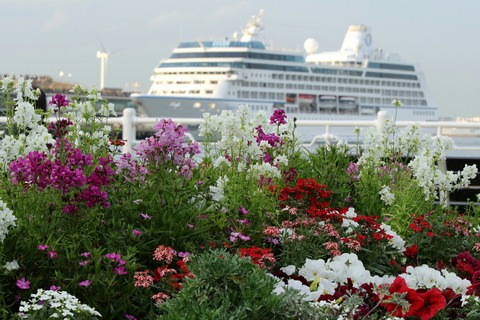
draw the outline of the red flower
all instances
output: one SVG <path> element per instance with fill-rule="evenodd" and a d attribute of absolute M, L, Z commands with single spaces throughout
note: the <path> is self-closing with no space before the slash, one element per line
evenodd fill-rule
<path fill-rule="evenodd" d="M 398 276 L 390 286 L 389 291 L 392 295 L 387 297 L 386 302 L 382 303 L 382 305 L 392 316 L 401 317 L 407 317 L 412 315 L 419 309 L 423 307 L 424 301 L 414 289 L 410 289 L 407 285 L 405 281 L 402 277 Z M 394 302 L 394 294 L 404 294 L 406 295 L 402 298 L 407 301 L 410 305 L 408 311 L 404 310 L 402 306 Z"/>
<path fill-rule="evenodd" d="M 423 299 L 423 306 L 415 311 L 412 315 L 416 316 L 420 318 L 420 320 L 428 320 L 434 317 L 438 311 L 442 310 L 446 305 L 446 300 L 441 291 L 436 288 L 433 288 L 423 293 L 418 293 L 418 296 Z"/>
<path fill-rule="evenodd" d="M 418 246 L 415 244 L 412 245 L 406 248 L 403 254 L 407 257 L 409 258 L 416 259 L 416 258 L 418 254 Z"/>

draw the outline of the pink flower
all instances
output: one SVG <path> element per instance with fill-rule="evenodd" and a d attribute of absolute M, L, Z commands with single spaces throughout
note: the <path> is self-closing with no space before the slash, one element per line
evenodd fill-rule
<path fill-rule="evenodd" d="M 112 261 L 119 262 L 117 261 L 121 260 L 121 254 L 113 253 L 109 253 L 105 254 L 105 257 L 110 260 Z"/>
<path fill-rule="evenodd" d="M 16 285 L 21 289 L 28 289 L 30 288 L 29 284 L 30 286 L 30 281 L 29 281 L 24 278 L 22 278 L 16 281 Z"/>
<path fill-rule="evenodd" d="M 38 245 L 37 248 L 38 250 L 43 251 L 49 248 L 49 246 L 45 244 L 40 244 L 42 245 Z"/>
<path fill-rule="evenodd" d="M 50 290 L 54 291 L 58 291 L 62 288 L 59 286 L 51 285 L 50 288 Z"/>
<path fill-rule="evenodd" d="M 146 220 L 150 220 L 152 217 L 147 214 L 142 213 L 140 214 L 143 219 Z"/>
<path fill-rule="evenodd" d="M 89 252 L 85 252 L 81 254 L 80 255 L 80 256 L 85 257 L 92 257 L 92 254 Z"/>
<path fill-rule="evenodd" d="M 129 314 L 126 314 L 124 315 L 126 319 L 132 320 L 136 320 L 138 319 L 134 316 Z"/>
<path fill-rule="evenodd" d="M 51 250 L 52 251 L 49 251 L 47 255 L 51 258 L 57 258 L 57 254 L 56 252 Z"/>
<path fill-rule="evenodd" d="M 161 245 L 156 248 L 156 249 L 153 255 L 154 259 L 155 260 L 159 261 L 163 261 L 163 260 L 168 264 L 172 263 L 173 258 L 177 253 L 174 249 L 168 246 Z"/>
<path fill-rule="evenodd" d="M 134 236 L 138 236 L 142 235 L 143 232 L 139 230 L 135 229 L 133 230 L 133 234 Z"/>
<path fill-rule="evenodd" d="M 113 273 L 117 274 L 118 275 L 125 275 L 129 273 L 125 270 L 124 266 L 119 266 L 114 268 Z"/>
<path fill-rule="evenodd" d="M 146 270 L 142 272 L 141 271 L 135 272 L 134 278 L 135 280 L 135 284 L 134 282 L 135 287 L 142 287 L 147 288 L 152 284 L 153 284 L 154 279 L 153 277 L 149 275 L 149 271 L 147 270 Z"/>
<path fill-rule="evenodd" d="M 89 262 L 89 260 L 87 259 L 78 263 L 80 264 L 78 265 L 82 266 L 86 266 Z"/>
<path fill-rule="evenodd" d="M 241 240 L 246 241 L 250 240 L 250 237 L 246 236 L 239 232 L 231 232 L 230 239 L 231 242 L 235 242 L 237 238 Z"/>
<path fill-rule="evenodd" d="M 89 287 L 91 285 L 92 281 L 90 280 L 85 280 L 81 282 L 78 285 L 82 287 Z"/>

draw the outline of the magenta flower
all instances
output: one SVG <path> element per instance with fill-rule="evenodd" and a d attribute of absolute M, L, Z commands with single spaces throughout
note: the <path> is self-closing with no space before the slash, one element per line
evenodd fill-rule
<path fill-rule="evenodd" d="M 106 255 L 105 253 L 105 257 L 110 260 L 113 261 L 117 262 L 121 260 L 121 254 L 113 253 L 107 253 Z"/>
<path fill-rule="evenodd" d="M 81 282 L 78 285 L 82 287 L 89 287 L 91 285 L 92 281 L 90 280 L 85 280 Z"/>
<path fill-rule="evenodd" d="M 85 252 L 81 254 L 80 255 L 80 256 L 85 257 L 92 257 L 92 254 L 89 252 Z"/>
<path fill-rule="evenodd" d="M 239 210 L 241 214 L 246 215 L 248 214 L 248 210 L 243 207 L 242 206 Z"/>
<path fill-rule="evenodd" d="M 118 275 L 125 275 L 129 273 L 125 270 L 124 266 L 119 266 L 114 268 L 113 272 Z"/>
<path fill-rule="evenodd" d="M 16 281 L 16 285 L 21 289 L 23 289 L 25 290 L 30 288 L 30 281 L 29 281 L 24 278 L 22 278 Z"/>
<path fill-rule="evenodd" d="M 50 250 L 47 255 L 51 258 L 57 258 L 57 253 L 55 251 L 51 250 Z"/>
<path fill-rule="evenodd" d="M 42 245 L 38 245 L 37 248 L 38 250 L 43 251 L 49 248 L 49 246 L 45 244 L 40 244 Z"/>
<path fill-rule="evenodd" d="M 86 260 L 79 262 L 79 265 L 82 266 L 86 266 L 89 262 L 88 258 L 87 260 Z"/>
<path fill-rule="evenodd" d="M 287 123 L 286 120 L 287 117 L 284 110 L 282 109 L 275 109 L 274 112 L 270 118 L 270 124 L 276 124 L 278 125 Z"/>
<path fill-rule="evenodd" d="M 51 285 L 50 288 L 50 290 L 54 291 L 58 291 L 62 288 L 59 286 Z"/>
<path fill-rule="evenodd" d="M 126 314 L 124 315 L 126 319 L 133 320 L 138 320 L 135 316 L 128 314 Z"/>
<path fill-rule="evenodd" d="M 66 96 L 59 93 L 56 94 L 56 95 L 52 97 L 50 102 L 48 104 L 55 105 L 59 108 L 63 106 L 67 106 L 69 105 L 69 101 L 66 98 Z"/>
<path fill-rule="evenodd" d="M 134 236 L 138 236 L 142 235 L 142 231 L 135 229 L 133 230 L 133 234 Z"/>
<path fill-rule="evenodd" d="M 241 240 L 246 241 L 250 240 L 250 237 L 246 236 L 239 232 L 231 232 L 230 239 L 231 242 L 235 242 L 237 238 Z"/>

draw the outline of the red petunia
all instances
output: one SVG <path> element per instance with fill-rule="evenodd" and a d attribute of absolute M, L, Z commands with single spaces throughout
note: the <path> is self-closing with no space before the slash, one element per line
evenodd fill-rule
<path fill-rule="evenodd" d="M 424 301 L 415 290 L 408 287 L 405 281 L 402 277 L 398 276 L 390 286 L 389 291 L 392 295 L 388 297 L 382 305 L 392 316 L 401 317 L 407 317 L 412 315 L 418 310 L 424 306 Z M 409 305 L 408 311 L 403 309 L 401 305 L 394 302 L 395 298 L 392 296 L 396 294 L 404 295 L 403 299 L 407 301 Z"/>
<path fill-rule="evenodd" d="M 436 288 L 434 288 L 422 293 L 418 293 L 418 296 L 423 299 L 423 306 L 415 311 L 412 315 L 416 316 L 420 318 L 420 320 L 428 320 L 434 317 L 437 313 L 439 311 L 445 308 L 446 304 L 446 300 L 441 291 Z"/>

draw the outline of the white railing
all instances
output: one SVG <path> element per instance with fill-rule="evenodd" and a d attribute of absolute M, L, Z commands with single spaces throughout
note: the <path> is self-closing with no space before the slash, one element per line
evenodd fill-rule
<path fill-rule="evenodd" d="M 426 121 L 422 122 L 414 122 L 423 129 L 429 129 L 434 135 L 441 136 L 451 136 L 457 139 L 470 139 L 471 144 L 454 144 L 454 148 L 453 152 L 468 151 L 469 157 L 480 158 L 480 122 L 438 121 Z M 374 127 L 379 128 L 384 124 L 387 117 L 387 113 L 379 112 L 377 119 L 369 121 L 367 120 L 297 120 L 296 124 L 298 128 L 303 127 L 311 127 L 313 131 L 313 137 L 310 142 L 305 142 L 305 147 L 311 147 L 319 143 L 332 142 L 335 138 L 333 132 L 335 128 L 351 128 L 352 135 L 356 127 L 361 128 Z M 137 117 L 135 108 L 124 108 L 122 116 L 109 118 L 106 123 L 122 125 L 122 139 L 126 141 L 123 150 L 125 152 L 132 152 L 133 148 L 138 142 L 136 139 L 138 126 L 151 128 L 161 118 L 143 117 Z M 176 123 L 186 125 L 197 125 L 203 123 L 204 119 L 182 118 L 171 118 Z M 413 122 L 403 121 L 397 121 L 396 126 L 401 128 L 413 124 Z M 0 123 L 6 123 L 6 117 L 0 117 Z M 53 122 L 57 118 L 51 118 Z"/>

